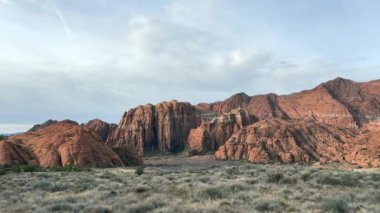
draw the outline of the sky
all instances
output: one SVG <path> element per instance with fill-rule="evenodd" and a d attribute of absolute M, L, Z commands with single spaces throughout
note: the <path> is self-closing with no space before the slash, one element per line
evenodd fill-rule
<path fill-rule="evenodd" d="M 380 78 L 380 27 L 380 1 L 372 0 L 176 0 L 0 0 L 0 133 L 7 133 L 25 131 L 34 124 L 50 119 L 70 119 L 82 122 L 97 118 L 110 122 L 118 123 L 123 113 L 131 108 L 148 103 L 154 104 L 167 100 L 189 101 L 193 104 L 223 100 L 238 92 L 244 92 L 250 95 L 270 93 L 286 94 L 312 88 L 322 82 L 333 79 L 339 76 L 357 81 L 368 81 Z"/>

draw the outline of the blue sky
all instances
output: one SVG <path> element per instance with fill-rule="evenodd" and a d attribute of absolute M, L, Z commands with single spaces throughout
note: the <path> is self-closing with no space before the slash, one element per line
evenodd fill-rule
<path fill-rule="evenodd" d="M 222 100 L 235 93 L 243 91 L 250 95 L 273 92 L 285 94 L 313 87 L 322 82 L 339 76 L 359 81 L 379 79 L 380 29 L 378 25 L 380 18 L 380 2 L 363 0 L 235 0 L 192 0 L 174 1 L 138 0 L 134 1 L 114 0 L 0 0 L 0 92 L 0 132 L 16 132 L 25 130 L 35 123 L 39 123 L 49 119 L 71 119 L 83 122 L 95 118 L 117 123 L 124 111 L 137 105 L 175 99 L 195 103 Z"/>

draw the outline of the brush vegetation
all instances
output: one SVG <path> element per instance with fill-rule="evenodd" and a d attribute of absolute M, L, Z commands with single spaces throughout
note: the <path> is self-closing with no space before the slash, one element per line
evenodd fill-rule
<path fill-rule="evenodd" d="M 342 170 L 334 168 L 314 168 L 310 166 L 290 165 L 257 165 L 241 162 L 214 161 L 209 159 L 162 156 L 145 159 L 146 163 L 141 173 L 140 167 L 100 169 L 93 169 L 89 172 L 85 172 L 74 169 L 62 168 L 62 170 L 20 166 L 16 167 L 6 167 L 6 172 L 0 179 L 0 209 L 4 212 L 380 212 L 380 171 L 375 169 L 359 170 Z"/>

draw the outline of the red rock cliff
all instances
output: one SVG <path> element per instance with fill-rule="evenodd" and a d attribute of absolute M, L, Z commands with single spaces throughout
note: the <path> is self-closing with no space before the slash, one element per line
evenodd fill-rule
<path fill-rule="evenodd" d="M 130 110 L 124 114 L 118 127 L 110 137 L 107 142 L 108 145 L 115 147 L 120 147 L 126 145 L 134 147 L 140 153 L 152 151 L 159 151 L 164 152 L 169 151 L 173 152 L 178 151 L 182 151 L 185 147 L 188 135 L 191 129 L 200 125 L 201 121 L 201 112 L 189 103 L 183 103 L 175 101 L 165 102 L 155 105 L 148 104 L 144 106 L 140 106 Z"/>
<path fill-rule="evenodd" d="M 13 143 L 18 143 L 20 153 L 24 150 L 28 151 L 21 155 L 31 156 L 29 154 L 30 152 L 38 165 L 45 167 L 53 167 L 69 165 L 85 167 L 102 167 L 123 166 L 123 164 L 119 157 L 108 147 L 102 142 L 98 135 L 85 127 L 72 122 L 56 122 L 38 129 L 34 131 L 30 131 L 26 133 L 12 136 L 7 139 Z M 23 163 L 29 163 L 25 159 Z"/>

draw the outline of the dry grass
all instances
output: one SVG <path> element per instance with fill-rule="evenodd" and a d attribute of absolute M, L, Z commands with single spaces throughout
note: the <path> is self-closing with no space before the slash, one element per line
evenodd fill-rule
<path fill-rule="evenodd" d="M 380 212 L 380 170 L 366 170 L 348 171 L 333 169 L 294 165 L 255 165 L 242 162 L 228 162 L 214 161 L 207 157 L 196 158 L 186 158 L 179 156 L 162 156 L 145 159 L 147 165 L 141 175 L 136 174 L 135 168 L 95 169 L 89 172 L 72 173 L 68 172 L 40 173 L 9 173 L 0 177 L 0 209 L 4 212 L 175 212 Z"/>

